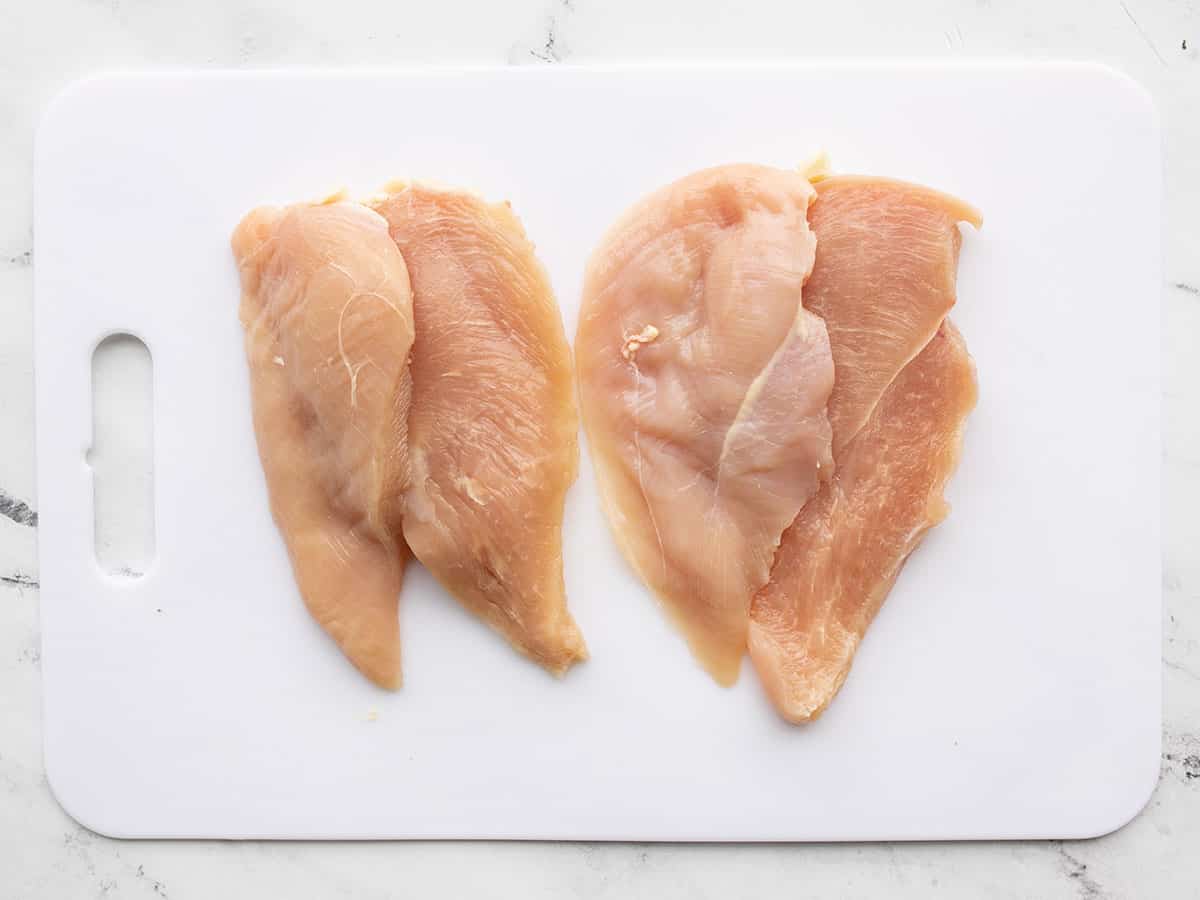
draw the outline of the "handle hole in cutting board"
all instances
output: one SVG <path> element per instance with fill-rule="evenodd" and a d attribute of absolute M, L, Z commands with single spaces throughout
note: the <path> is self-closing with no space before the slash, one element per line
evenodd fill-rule
<path fill-rule="evenodd" d="M 131 334 L 119 333 L 106 337 L 94 350 L 92 361 L 93 440 L 85 457 L 92 470 L 94 499 L 94 547 L 97 564 L 110 575 L 137 578 L 147 572 L 155 556 L 153 441 L 153 364 L 147 344 Z"/>

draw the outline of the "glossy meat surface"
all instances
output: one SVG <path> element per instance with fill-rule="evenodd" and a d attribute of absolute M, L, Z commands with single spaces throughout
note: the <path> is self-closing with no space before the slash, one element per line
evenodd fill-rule
<path fill-rule="evenodd" d="M 231 240 L 242 280 L 241 316 L 250 371 L 254 425 L 274 518 L 285 540 L 299 589 L 311 614 L 366 677 L 385 687 L 399 686 L 400 644 L 397 610 L 405 555 L 397 540 L 401 497 L 409 482 L 407 427 L 411 388 L 407 362 L 414 335 L 412 300 L 407 268 L 380 215 L 355 203 L 332 202 L 253 210 L 238 226 Z"/>
<path fill-rule="evenodd" d="M 817 197 L 809 212 L 809 224 L 818 238 L 816 261 L 805 291 L 805 305 L 825 321 L 835 362 L 835 381 L 829 405 L 835 456 L 855 436 L 891 381 L 925 346 L 955 303 L 957 262 L 961 241 L 958 222 L 981 225 L 979 212 L 956 198 L 922 186 L 885 178 L 848 175 L 824 178 L 816 183 Z"/>
<path fill-rule="evenodd" d="M 784 536 L 768 585 L 755 597 L 749 634 L 749 653 L 768 695 L 782 716 L 792 722 L 805 722 L 821 714 L 843 684 L 864 633 L 886 598 L 903 565 L 928 530 L 950 512 L 942 493 L 958 462 L 966 417 L 975 405 L 977 393 L 974 367 L 960 334 L 948 319 L 921 353 L 889 385 L 861 429 L 839 455 L 835 477 L 810 502 Z"/>
<path fill-rule="evenodd" d="M 831 432 L 825 409 L 833 384 L 834 366 L 824 323 L 801 304 L 817 246 L 806 220 L 815 191 L 801 174 L 759 166 L 731 165 L 694 173 L 650 195 L 621 218 L 593 253 L 586 274 L 576 348 L 583 418 L 606 512 L 622 553 L 685 634 L 697 659 L 721 685 L 735 682 L 745 648 L 750 600 L 767 580 L 780 535 L 829 472 Z"/>
<path fill-rule="evenodd" d="M 786 719 L 799 722 L 819 715 L 841 686 L 862 636 L 889 591 L 902 564 L 926 530 L 945 516 L 940 494 L 957 461 L 960 431 L 975 398 L 975 374 L 960 335 L 944 317 L 955 303 L 961 220 L 979 226 L 980 214 L 961 200 L 921 186 L 884 178 L 837 176 L 817 181 L 818 199 L 810 209 L 810 223 L 817 235 L 818 251 L 806 301 L 821 314 L 829 331 L 837 378 L 827 407 L 833 430 L 835 477 L 799 514 L 782 539 L 768 585 L 754 598 L 749 653 L 769 696 Z"/>
<path fill-rule="evenodd" d="M 583 637 L 567 609 L 562 564 L 562 522 L 565 497 L 578 469 L 578 416 L 570 354 L 553 290 L 520 223 L 507 204 L 488 204 L 471 193 L 400 184 L 373 202 L 407 264 L 413 290 L 416 334 L 411 363 L 413 402 L 408 422 L 412 482 L 405 496 L 403 535 L 414 556 L 466 607 L 546 669 L 558 675 L 587 655 Z"/>

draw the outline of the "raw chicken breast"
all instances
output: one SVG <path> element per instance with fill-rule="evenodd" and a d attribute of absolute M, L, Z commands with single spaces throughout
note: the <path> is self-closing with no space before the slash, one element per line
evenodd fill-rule
<path fill-rule="evenodd" d="M 642 200 L 613 227 L 591 258 L 586 275 L 576 348 L 583 418 L 608 519 L 623 554 L 680 627 L 701 664 L 723 686 L 735 682 L 745 650 L 749 606 L 754 593 L 766 583 L 780 535 L 829 472 L 831 431 L 825 411 L 835 371 L 824 323 L 801 305 L 802 290 L 813 266 L 815 243 L 806 215 L 816 192 L 801 174 L 752 165 L 732 165 L 694 173 Z"/>
<path fill-rule="evenodd" d="M 749 634 L 750 655 L 770 699 L 784 718 L 792 722 L 805 722 L 821 714 L 845 681 L 856 649 L 905 562 L 929 528 L 943 520 L 950 510 L 941 495 L 958 461 L 964 424 L 977 396 L 974 367 L 958 331 L 947 319 L 932 340 L 889 386 L 858 433 L 839 455 L 835 478 L 812 499 L 783 538 L 769 584 L 755 597 Z"/>
<path fill-rule="evenodd" d="M 865 422 L 884 391 L 900 370 L 926 345 L 955 302 L 955 278 L 960 242 L 958 223 L 963 220 L 979 228 L 982 220 L 977 210 L 955 198 L 924 187 L 888 179 L 859 176 L 833 176 L 816 182 L 817 198 L 809 210 L 809 225 L 817 237 L 818 247 L 813 272 L 805 288 L 805 306 L 824 319 L 832 347 L 836 376 L 828 411 L 833 430 L 834 460 Z"/>
<path fill-rule="evenodd" d="M 569 349 L 551 286 L 521 225 L 507 204 L 490 205 L 470 194 L 415 185 L 397 187 L 375 202 L 406 262 L 413 286 L 416 332 L 411 368 L 414 400 L 408 423 L 412 484 L 406 495 L 402 533 L 413 553 L 462 604 L 549 671 L 559 674 L 587 655 L 584 639 L 567 609 L 563 576 L 561 536 L 565 496 L 578 471 L 578 419 Z"/>
<path fill-rule="evenodd" d="M 250 370 L 254 424 L 273 514 L 287 545 L 298 586 L 311 614 L 362 672 L 379 685 L 394 689 L 400 682 L 398 599 L 403 569 L 403 550 L 393 536 L 399 532 L 400 498 L 409 481 L 406 423 L 412 393 L 407 361 L 414 336 L 412 300 L 407 269 L 381 215 L 348 201 L 253 210 L 238 226 L 231 240 L 243 287 L 240 312 Z"/>
<path fill-rule="evenodd" d="M 946 515 L 940 493 L 957 460 L 960 430 L 975 398 L 974 372 L 960 337 L 943 318 L 955 302 L 960 219 L 980 225 L 979 213 L 959 200 L 926 188 L 887 179 L 841 176 L 819 181 L 809 220 L 819 240 L 816 263 L 806 291 L 806 303 L 822 315 L 829 332 L 837 375 L 828 410 L 833 432 L 836 477 L 802 511 L 782 539 L 769 584 L 754 600 L 749 644 L 752 660 L 772 700 L 785 718 L 799 723 L 820 714 L 843 682 L 861 637 L 887 594 L 903 562 L 926 530 Z M 944 332 L 918 364 L 910 361 L 942 326 Z"/>

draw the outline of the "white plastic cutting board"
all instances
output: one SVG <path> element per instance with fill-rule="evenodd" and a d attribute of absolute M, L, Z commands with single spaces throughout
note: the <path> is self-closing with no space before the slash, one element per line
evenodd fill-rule
<path fill-rule="evenodd" d="M 1160 727 L 1159 348 L 1160 157 L 1157 118 L 1144 91 L 1112 71 L 1088 65 L 816 65 L 731 68 L 600 68 L 146 75 L 90 79 L 67 90 L 46 114 L 36 152 L 37 413 L 47 772 L 62 805 L 89 828 L 119 836 L 784 840 L 975 838 L 1096 835 L 1122 825 L 1143 806 L 1157 777 Z M 956 319 L 977 361 L 982 394 L 949 495 L 955 511 L 913 557 L 861 649 L 845 690 L 817 724 L 790 728 L 772 714 L 748 665 L 734 690 L 713 685 L 620 559 L 604 526 L 587 460 L 567 508 L 566 570 L 571 603 L 593 656 L 559 683 L 517 656 L 413 568 L 401 599 L 406 686 L 393 695 L 370 686 L 304 612 L 271 519 L 251 428 L 229 231 L 252 205 L 309 198 L 344 183 L 364 195 L 396 175 L 434 179 L 512 201 L 549 268 L 572 334 L 584 258 L 612 219 L 642 194 L 696 168 L 734 160 L 793 166 L 825 149 L 838 170 L 900 176 L 961 195 L 985 211 L 985 229 L 964 235 Z M 156 562 L 141 580 L 103 576 L 93 555 L 90 356 L 98 340 L 117 330 L 142 336 L 154 356 Z"/>

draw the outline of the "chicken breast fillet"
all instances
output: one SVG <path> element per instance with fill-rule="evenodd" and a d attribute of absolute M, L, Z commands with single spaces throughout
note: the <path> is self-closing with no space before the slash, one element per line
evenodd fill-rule
<path fill-rule="evenodd" d="M 576 348 L 583 418 L 606 512 L 622 553 L 681 628 L 698 660 L 721 685 L 735 682 L 745 649 L 751 597 L 766 583 L 781 534 L 831 469 L 831 431 L 825 409 L 833 384 L 834 364 L 824 323 L 801 304 L 816 247 L 806 216 L 816 191 L 801 174 L 753 165 L 731 165 L 694 173 L 649 196 L 622 217 L 593 253 L 586 274 Z"/>
<path fill-rule="evenodd" d="M 750 655 L 768 694 L 784 717 L 798 723 L 820 715 L 842 685 L 862 636 L 887 595 L 903 563 L 928 529 L 947 515 L 941 493 L 957 462 L 962 428 L 976 398 L 974 369 L 960 335 L 944 317 L 955 303 L 960 220 L 980 226 L 979 212 L 957 199 L 923 187 L 888 179 L 839 175 L 819 182 L 809 219 L 818 239 L 817 255 L 805 302 L 822 315 L 830 336 L 837 377 L 827 410 L 833 427 L 835 477 L 804 508 L 782 538 L 769 583 L 754 599 L 749 641 Z"/>
<path fill-rule="evenodd" d="M 835 478 L 816 495 L 786 534 L 768 585 L 755 597 L 749 634 L 750 655 L 771 702 L 785 719 L 799 724 L 823 713 L 844 682 L 862 637 L 887 596 L 905 562 L 928 530 L 949 514 L 942 493 L 958 462 L 965 421 L 977 398 L 974 368 L 958 330 L 947 319 L 933 339 L 888 387 L 859 432 L 841 453 Z"/>
<path fill-rule="evenodd" d="M 559 674 L 588 655 L 583 638 L 567 608 L 562 565 L 562 521 L 566 494 L 578 471 L 578 417 L 570 352 L 552 287 L 518 219 L 507 204 L 489 204 L 472 194 L 417 185 L 397 185 L 372 205 L 386 219 L 391 236 L 407 264 L 413 290 L 416 332 L 411 368 L 414 399 L 408 421 L 411 478 L 404 502 L 403 535 L 414 555 L 466 607 L 548 671 Z"/>
<path fill-rule="evenodd" d="M 409 484 L 407 423 L 412 391 L 407 361 L 414 336 L 412 297 L 407 269 L 382 217 L 358 203 L 330 202 L 253 210 L 238 226 L 231 241 L 242 279 L 241 317 L 250 372 L 254 425 L 274 518 L 286 543 L 297 583 L 309 611 L 360 671 L 377 684 L 394 689 L 400 682 L 400 645 L 397 609 L 405 552 L 397 541 L 403 494 Z"/>

